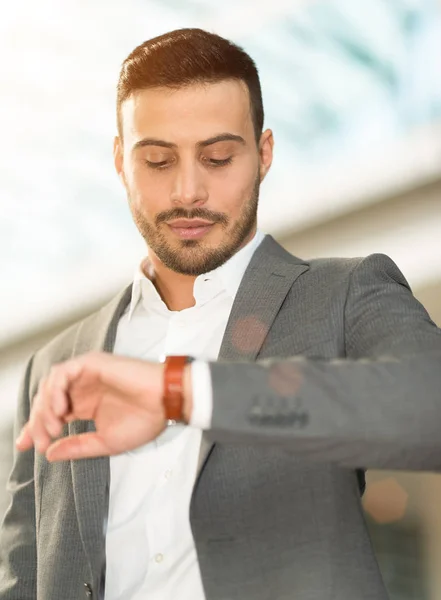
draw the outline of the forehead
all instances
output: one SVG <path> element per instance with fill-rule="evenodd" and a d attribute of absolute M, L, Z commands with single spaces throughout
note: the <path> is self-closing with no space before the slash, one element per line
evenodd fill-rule
<path fill-rule="evenodd" d="M 242 136 L 246 140 L 254 135 L 249 94 L 246 85 L 241 81 L 228 80 L 207 84 L 194 84 L 179 89 L 157 88 L 148 89 L 136 92 L 124 102 L 121 108 L 122 125 L 124 142 L 131 145 L 145 137 L 152 137 L 183 145 L 207 139 L 217 134 L 227 132 Z"/>

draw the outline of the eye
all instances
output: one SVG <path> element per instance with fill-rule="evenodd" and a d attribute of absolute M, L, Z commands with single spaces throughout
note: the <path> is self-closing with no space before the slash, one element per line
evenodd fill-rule
<path fill-rule="evenodd" d="M 229 157 L 225 159 L 222 159 L 206 158 L 205 161 L 209 167 L 220 167 L 225 166 L 232 163 L 232 156 Z"/>
<path fill-rule="evenodd" d="M 149 167 L 153 169 L 162 169 L 167 167 L 170 163 L 170 161 L 165 160 L 163 161 L 155 162 L 147 160 L 145 160 L 145 164 Z"/>

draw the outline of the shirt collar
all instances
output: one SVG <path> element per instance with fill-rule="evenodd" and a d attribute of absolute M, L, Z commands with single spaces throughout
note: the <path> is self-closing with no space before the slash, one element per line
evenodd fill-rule
<path fill-rule="evenodd" d="M 139 301 L 147 296 L 148 296 L 155 302 L 162 302 L 162 301 L 154 285 L 151 280 L 153 277 L 153 271 L 147 256 L 142 261 L 135 271 L 132 288 L 131 300 L 128 313 L 129 320 L 131 319 L 134 311 Z"/>
<path fill-rule="evenodd" d="M 245 272 L 249 264 L 254 253 L 266 235 L 258 229 L 253 238 L 227 261 L 215 270 L 200 275 L 196 278 L 194 286 L 196 303 L 204 297 L 204 285 L 208 282 L 214 282 L 218 291 L 225 290 L 232 300 L 234 300 Z M 131 300 L 128 313 L 128 317 L 130 321 L 137 304 L 141 299 L 150 307 L 156 306 L 161 308 L 167 310 L 166 306 L 160 297 L 154 285 L 151 280 L 146 274 L 151 277 L 153 273 L 149 264 L 148 257 L 141 262 L 136 270 L 133 281 Z M 205 301 L 210 298 L 206 297 Z"/>
<path fill-rule="evenodd" d="M 208 278 L 212 277 L 219 278 L 222 283 L 222 286 L 226 291 L 230 297 L 234 300 L 245 272 L 250 262 L 253 255 L 257 248 L 263 240 L 265 236 L 259 229 L 253 238 L 242 248 L 237 252 L 226 262 L 216 269 L 200 277 Z"/>

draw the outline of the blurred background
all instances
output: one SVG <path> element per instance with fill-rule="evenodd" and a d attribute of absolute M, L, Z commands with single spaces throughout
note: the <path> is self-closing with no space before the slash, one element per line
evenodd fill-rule
<path fill-rule="evenodd" d="M 28 357 L 39 347 L 72 322 L 94 311 L 130 281 L 145 249 L 127 210 L 124 194 L 112 167 L 112 144 L 115 131 L 115 87 L 121 62 L 136 45 L 151 37 L 178 27 L 201 27 L 227 37 L 243 46 L 257 62 L 262 82 L 267 126 L 273 129 L 276 141 L 274 166 L 261 191 L 260 229 L 272 234 L 287 248 L 302 259 L 319 256 L 361 256 L 382 251 L 394 259 L 435 321 L 441 325 L 441 0 L 270 0 L 224 0 L 220 3 L 209 0 L 63 0 L 14 0 L 2 13 L 0 24 L 0 130 L 2 135 L 0 170 L 0 517 L 9 503 L 4 489 L 12 458 L 12 427 L 19 383 Z M 371 471 L 364 504 L 376 551 L 392 600 L 437 600 L 441 599 L 441 481 L 438 475 Z"/>

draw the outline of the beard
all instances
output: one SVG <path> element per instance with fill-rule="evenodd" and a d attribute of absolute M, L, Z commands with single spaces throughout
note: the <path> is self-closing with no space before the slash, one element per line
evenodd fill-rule
<path fill-rule="evenodd" d="M 164 265 L 175 272 L 185 275 L 197 276 L 211 271 L 219 267 L 230 259 L 242 246 L 256 224 L 260 184 L 260 177 L 257 176 L 251 197 L 244 204 L 239 217 L 229 230 L 230 220 L 225 214 L 202 208 L 187 209 L 180 207 L 159 213 L 152 224 L 133 203 L 129 202 L 134 222 L 146 243 Z M 224 239 L 218 247 L 213 248 L 204 243 L 204 240 L 178 240 L 174 243 L 170 242 L 160 228 L 161 224 L 171 220 L 181 218 L 189 219 L 193 218 L 204 219 L 220 225 L 225 232 Z"/>

